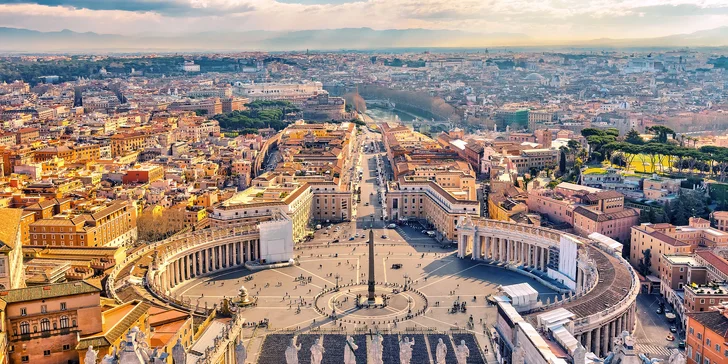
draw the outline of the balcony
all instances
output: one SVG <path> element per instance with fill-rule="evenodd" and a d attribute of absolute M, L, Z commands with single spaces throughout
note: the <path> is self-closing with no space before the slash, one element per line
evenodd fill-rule
<path fill-rule="evenodd" d="M 67 328 L 53 329 L 51 330 L 34 332 L 34 333 L 21 334 L 15 333 L 10 336 L 12 341 L 26 341 L 34 339 L 43 338 L 47 338 L 52 336 L 63 335 L 75 334 L 80 331 L 77 327 L 71 327 Z"/>

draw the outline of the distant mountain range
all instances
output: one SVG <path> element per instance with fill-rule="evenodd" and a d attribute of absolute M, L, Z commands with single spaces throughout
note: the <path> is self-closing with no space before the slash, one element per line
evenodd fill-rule
<path fill-rule="evenodd" d="M 728 46 L 728 26 L 719 28 L 687 34 L 682 34 L 656 38 L 634 39 L 598 39 L 587 41 L 575 41 L 568 44 L 546 44 L 523 34 L 513 33 L 481 33 L 447 30 L 410 29 L 396 30 L 375 30 L 368 28 L 352 28 L 282 32 L 264 31 L 228 32 L 208 32 L 173 35 L 129 35 L 101 34 L 90 32 L 82 33 L 66 30 L 55 32 L 43 32 L 25 29 L 0 27 L 0 52 L 66 53 L 83 52 L 126 52 L 223 51 L 243 51 L 258 50 L 273 51 L 296 50 L 384 49 L 389 48 L 441 48 L 511 46 L 637 47 L 713 47 Z"/>

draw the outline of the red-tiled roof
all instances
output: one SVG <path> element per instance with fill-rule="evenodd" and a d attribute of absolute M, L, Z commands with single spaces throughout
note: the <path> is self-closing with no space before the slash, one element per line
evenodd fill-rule
<path fill-rule="evenodd" d="M 695 253 L 699 256 L 709 264 L 713 266 L 721 272 L 728 275 L 728 261 L 717 255 L 713 251 L 707 250 L 700 250 Z"/>

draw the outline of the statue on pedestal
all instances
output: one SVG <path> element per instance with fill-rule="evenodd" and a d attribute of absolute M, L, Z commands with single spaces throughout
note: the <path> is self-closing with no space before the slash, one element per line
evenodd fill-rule
<path fill-rule="evenodd" d="M 116 364 L 117 362 L 117 358 L 116 347 L 114 347 L 112 353 L 110 354 L 106 354 L 102 359 L 100 363 L 101 364 Z"/>
<path fill-rule="evenodd" d="M 312 346 L 310 350 L 311 352 L 311 363 L 314 364 L 320 364 L 322 360 L 325 350 L 323 346 L 320 342 L 320 339 L 317 338 Z"/>
<path fill-rule="evenodd" d="M 414 338 L 411 339 L 407 337 L 404 337 L 404 340 L 399 342 L 400 352 L 400 360 L 401 364 L 409 364 L 412 357 L 412 347 L 415 343 Z"/>
<path fill-rule="evenodd" d="M 172 354 L 173 364 L 186 364 L 186 354 L 180 338 L 179 337 L 176 343 L 173 347 L 172 350 Z"/>
<path fill-rule="evenodd" d="M 468 358 L 470 353 L 469 349 L 466 345 L 464 340 L 461 340 L 461 344 L 456 346 L 455 349 L 455 353 L 458 364 L 466 364 Z"/>
<path fill-rule="evenodd" d="M 245 360 L 247 359 L 247 353 L 246 348 L 241 339 L 236 346 L 235 349 L 235 354 L 236 364 L 245 364 Z"/>
<path fill-rule="evenodd" d="M 444 343 L 441 338 L 439 340 L 438 338 L 438 343 L 436 349 L 436 364 L 446 364 L 445 357 L 446 357 L 447 349 L 446 345 Z"/>
<path fill-rule="evenodd" d="M 351 336 L 347 336 L 346 343 L 346 345 L 344 349 L 344 364 L 356 364 L 356 359 L 354 351 L 358 349 L 358 347 L 354 342 L 353 338 Z"/>
<path fill-rule="evenodd" d="M 301 348 L 300 344 L 296 345 L 295 341 L 297 340 L 294 336 L 293 338 L 291 338 L 290 344 L 285 351 L 285 355 L 286 363 L 289 364 L 298 364 L 298 352 Z"/>
<path fill-rule="evenodd" d="M 97 360 L 98 350 L 94 351 L 92 345 L 89 345 L 89 346 L 85 355 L 84 363 L 92 364 L 96 364 Z"/>
<path fill-rule="evenodd" d="M 371 348 L 369 349 L 368 356 L 368 363 L 379 364 L 383 364 L 383 337 L 378 333 L 372 337 L 371 344 Z"/>

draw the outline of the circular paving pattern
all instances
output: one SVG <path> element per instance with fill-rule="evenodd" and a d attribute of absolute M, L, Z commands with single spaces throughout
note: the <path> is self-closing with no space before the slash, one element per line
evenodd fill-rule
<path fill-rule="evenodd" d="M 365 302 L 368 291 L 368 284 L 349 284 L 340 286 L 338 290 L 334 288 L 323 290 L 314 297 L 314 308 L 319 314 L 335 319 L 344 323 L 361 324 L 392 324 L 413 318 L 426 312 L 428 305 L 428 300 L 422 293 L 409 287 L 406 289 L 398 284 L 379 285 L 375 286 L 375 293 L 379 298 L 377 304 L 371 305 L 363 304 L 357 306 L 357 302 Z"/>

